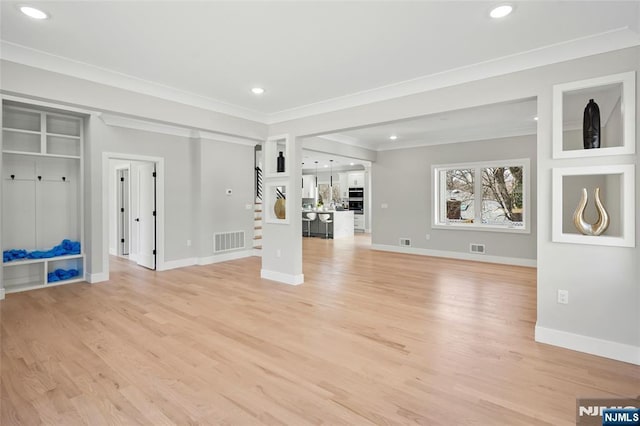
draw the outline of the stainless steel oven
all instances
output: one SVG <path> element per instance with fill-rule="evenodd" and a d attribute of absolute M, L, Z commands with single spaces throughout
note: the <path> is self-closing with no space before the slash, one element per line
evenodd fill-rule
<path fill-rule="evenodd" d="M 354 214 L 363 214 L 364 210 L 364 188 L 360 187 L 349 187 L 349 210 L 354 211 Z"/>
<path fill-rule="evenodd" d="M 354 214 L 363 214 L 364 206 L 363 200 L 361 199 L 359 200 L 349 199 L 349 210 L 355 211 L 354 212 Z"/>
<path fill-rule="evenodd" d="M 362 200 L 364 197 L 364 188 L 360 187 L 350 187 L 349 190 L 349 199 L 358 199 Z"/>

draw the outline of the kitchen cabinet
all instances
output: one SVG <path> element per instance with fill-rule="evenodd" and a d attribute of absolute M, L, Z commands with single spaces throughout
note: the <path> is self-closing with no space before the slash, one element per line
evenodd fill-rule
<path fill-rule="evenodd" d="M 315 184 L 315 175 L 302 175 L 302 198 L 315 198 L 315 193 L 316 189 Z"/>
<path fill-rule="evenodd" d="M 338 174 L 339 182 L 340 194 L 341 198 L 345 199 L 349 197 L 349 193 L 348 190 L 349 188 L 348 173 L 340 173 Z"/>
<path fill-rule="evenodd" d="M 365 185 L 364 172 L 350 172 L 348 175 L 348 186 L 351 187 L 364 187 Z"/>
<path fill-rule="evenodd" d="M 354 230 L 364 232 L 365 230 L 365 219 L 364 215 L 360 214 L 356 215 L 354 215 Z"/>

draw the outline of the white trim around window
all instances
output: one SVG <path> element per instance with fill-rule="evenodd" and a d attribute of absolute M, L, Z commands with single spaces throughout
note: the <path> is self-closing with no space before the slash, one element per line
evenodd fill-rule
<path fill-rule="evenodd" d="M 490 161 L 435 165 L 431 167 L 433 183 L 432 227 L 437 229 L 466 230 L 517 233 L 530 233 L 531 226 L 530 167 L 530 161 L 527 157 L 522 159 L 513 159 Z M 510 222 L 503 225 L 482 223 L 482 169 L 494 167 L 523 167 L 522 184 L 522 225 L 515 225 Z M 441 177 L 441 172 L 448 170 L 473 170 L 475 178 L 473 183 L 474 187 L 473 195 L 474 217 L 468 222 L 461 220 L 446 220 L 446 182 Z"/>

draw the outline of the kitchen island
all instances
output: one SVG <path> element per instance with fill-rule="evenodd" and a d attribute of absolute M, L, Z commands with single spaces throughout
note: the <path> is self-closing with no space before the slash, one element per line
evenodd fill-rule
<path fill-rule="evenodd" d="M 334 210 L 328 211 L 302 210 L 302 217 L 306 217 L 306 213 L 313 212 L 317 214 L 317 216 L 315 220 L 311 222 L 303 222 L 302 230 L 305 237 L 308 235 L 308 226 L 310 226 L 310 235 L 314 237 L 325 237 L 325 223 L 319 220 L 319 214 L 329 214 L 333 222 L 328 224 L 328 230 L 329 238 L 337 239 L 339 238 L 352 237 L 354 234 L 354 212 L 346 210 L 342 211 L 336 211 Z"/>

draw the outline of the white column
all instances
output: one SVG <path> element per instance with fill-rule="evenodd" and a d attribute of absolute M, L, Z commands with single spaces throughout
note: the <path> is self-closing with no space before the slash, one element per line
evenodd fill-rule
<path fill-rule="evenodd" d="M 263 237 L 261 277 L 267 279 L 297 286 L 305 281 L 302 269 L 302 225 L 301 218 L 302 140 L 290 134 L 268 139 L 265 143 L 263 163 L 265 167 L 264 180 L 263 213 Z M 274 194 L 274 186 L 286 186 L 286 219 L 275 219 L 274 206 L 276 198 Z M 284 173 L 275 173 L 275 158 L 281 150 L 272 145 L 274 139 L 282 140 L 286 139 L 286 169 Z"/>

